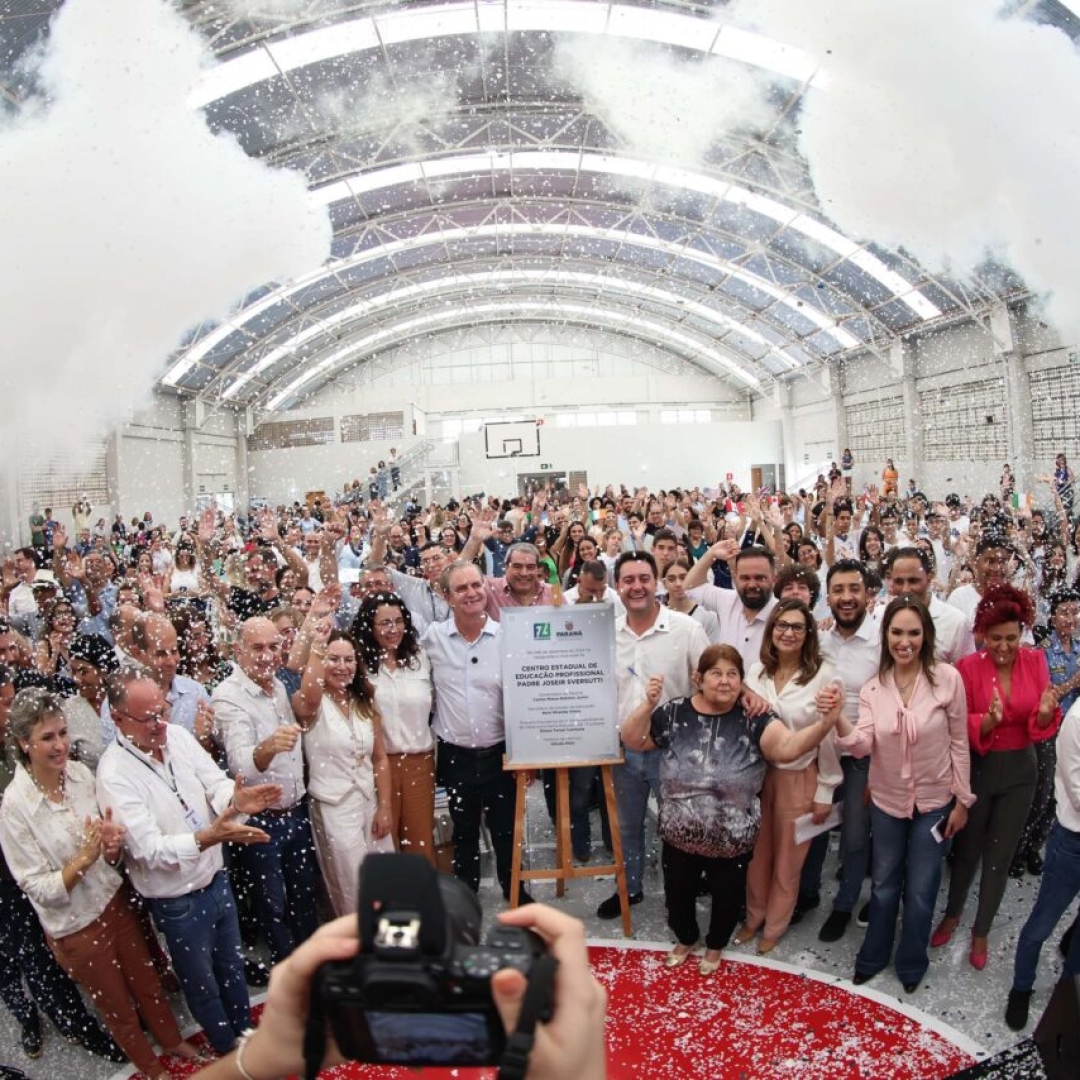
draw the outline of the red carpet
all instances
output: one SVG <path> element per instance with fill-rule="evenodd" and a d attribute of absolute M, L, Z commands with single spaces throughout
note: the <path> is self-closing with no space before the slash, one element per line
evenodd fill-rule
<path fill-rule="evenodd" d="M 612 1079 L 717 1080 L 938 1080 L 974 1062 L 973 1056 L 948 1038 L 948 1031 L 928 1017 L 910 1016 L 848 987 L 805 976 L 784 965 L 727 960 L 713 977 L 702 979 L 693 960 L 673 972 L 662 967 L 662 951 L 604 946 L 589 949 L 594 969 L 610 994 L 608 1024 L 609 1075 Z M 418 1073 L 402 1069 L 365 1067 L 353 1064 L 324 1072 L 325 1077 L 412 1080 Z M 489 1080 L 495 1070 L 464 1069 L 423 1071 L 425 1077 Z"/>

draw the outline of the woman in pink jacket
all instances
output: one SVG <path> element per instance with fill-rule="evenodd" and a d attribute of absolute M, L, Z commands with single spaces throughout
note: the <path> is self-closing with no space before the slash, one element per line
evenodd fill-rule
<path fill-rule="evenodd" d="M 964 829 L 974 798 L 970 789 L 966 702 L 962 680 L 953 667 L 935 661 L 935 625 L 922 601 L 907 594 L 891 600 L 882 619 L 880 670 L 861 690 L 858 725 L 840 719 L 837 746 L 859 757 L 871 756 L 869 779 L 873 836 L 872 883 L 868 930 L 856 959 L 855 984 L 863 984 L 887 966 L 892 955 L 899 907 L 903 903 L 900 937 L 893 963 L 906 992 L 915 992 L 929 965 L 928 950 L 935 904 L 942 876 L 943 839 Z"/>

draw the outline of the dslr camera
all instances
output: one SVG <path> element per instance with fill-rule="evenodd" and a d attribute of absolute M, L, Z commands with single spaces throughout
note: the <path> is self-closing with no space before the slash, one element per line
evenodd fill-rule
<path fill-rule="evenodd" d="M 500 1064 L 506 1045 L 506 1032 L 491 995 L 490 977 L 501 968 L 516 968 L 528 978 L 536 960 L 546 952 L 543 940 L 530 930 L 495 925 L 480 944 L 481 911 L 478 899 L 462 881 L 437 872 L 421 855 L 371 853 L 361 867 L 358 911 L 360 952 L 353 960 L 324 963 L 315 975 L 309 1024 L 327 1021 L 342 1054 L 351 1060 L 405 1066 L 480 1066 Z M 540 1019 L 550 1019 L 551 1003 L 549 994 Z"/>

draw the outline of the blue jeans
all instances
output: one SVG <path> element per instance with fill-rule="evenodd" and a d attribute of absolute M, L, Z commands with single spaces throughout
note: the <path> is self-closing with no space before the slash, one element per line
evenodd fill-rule
<path fill-rule="evenodd" d="M 568 769 L 571 828 L 571 844 L 575 857 L 585 861 L 591 853 L 591 833 L 590 810 L 594 782 L 597 772 L 597 767 L 581 767 Z M 556 770 L 543 770 L 544 795 L 549 814 L 554 822 L 556 817 Z"/>
<path fill-rule="evenodd" d="M 870 756 L 860 759 L 844 755 L 841 759 L 844 780 L 836 790 L 834 801 L 843 804 L 843 817 L 840 827 L 841 845 L 841 883 L 834 901 L 834 909 L 846 913 L 853 912 L 860 896 L 869 858 L 871 829 L 869 809 L 864 800 L 870 761 Z M 823 865 L 828 852 L 829 833 L 823 833 L 813 839 L 800 877 L 799 898 L 804 903 L 819 900 Z"/>
<path fill-rule="evenodd" d="M 626 749 L 624 765 L 612 769 L 625 867 L 628 893 L 632 895 L 642 892 L 647 804 L 650 790 L 660 801 L 660 764 L 661 752 L 657 750 L 642 752 Z"/>
<path fill-rule="evenodd" d="M 871 803 L 870 812 L 874 839 L 872 858 L 872 889 L 867 932 L 856 959 L 856 972 L 868 976 L 876 974 L 888 965 L 892 951 L 901 899 L 903 904 L 900 940 L 895 957 L 895 968 L 901 983 L 920 982 L 929 965 L 928 948 L 935 906 L 942 875 L 943 847 L 931 834 L 931 828 L 949 814 L 951 805 L 923 813 L 915 809 L 912 818 L 895 818 Z"/>
<path fill-rule="evenodd" d="M 1056 820 L 1047 843 L 1045 863 L 1035 904 L 1020 933 L 1014 967 L 1013 989 L 1023 991 L 1033 990 L 1040 950 L 1080 890 L 1080 834 L 1065 828 Z M 1075 933 L 1064 966 L 1063 975 L 1075 977 L 1080 974 L 1080 934 Z"/>
<path fill-rule="evenodd" d="M 255 906 L 260 920 L 260 927 L 266 935 L 273 964 L 282 961 L 317 929 L 316 884 L 318 871 L 307 800 L 305 799 L 286 814 L 264 813 L 251 817 L 250 824 L 268 833 L 271 839 L 268 844 L 255 844 L 241 848 L 240 856 L 254 889 Z"/>
<path fill-rule="evenodd" d="M 250 1007 L 235 903 L 224 872 L 219 872 L 206 888 L 174 898 L 146 898 L 156 926 L 165 938 L 175 972 L 192 1015 L 202 1027 L 215 1051 L 223 1055 L 233 1049 L 237 1037 L 251 1025 Z"/>

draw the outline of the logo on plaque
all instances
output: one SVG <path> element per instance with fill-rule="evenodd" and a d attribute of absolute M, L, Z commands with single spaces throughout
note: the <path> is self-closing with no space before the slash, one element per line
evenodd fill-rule
<path fill-rule="evenodd" d="M 550 640 L 551 636 L 551 628 L 550 623 L 533 623 L 533 636 L 534 640 Z"/>

